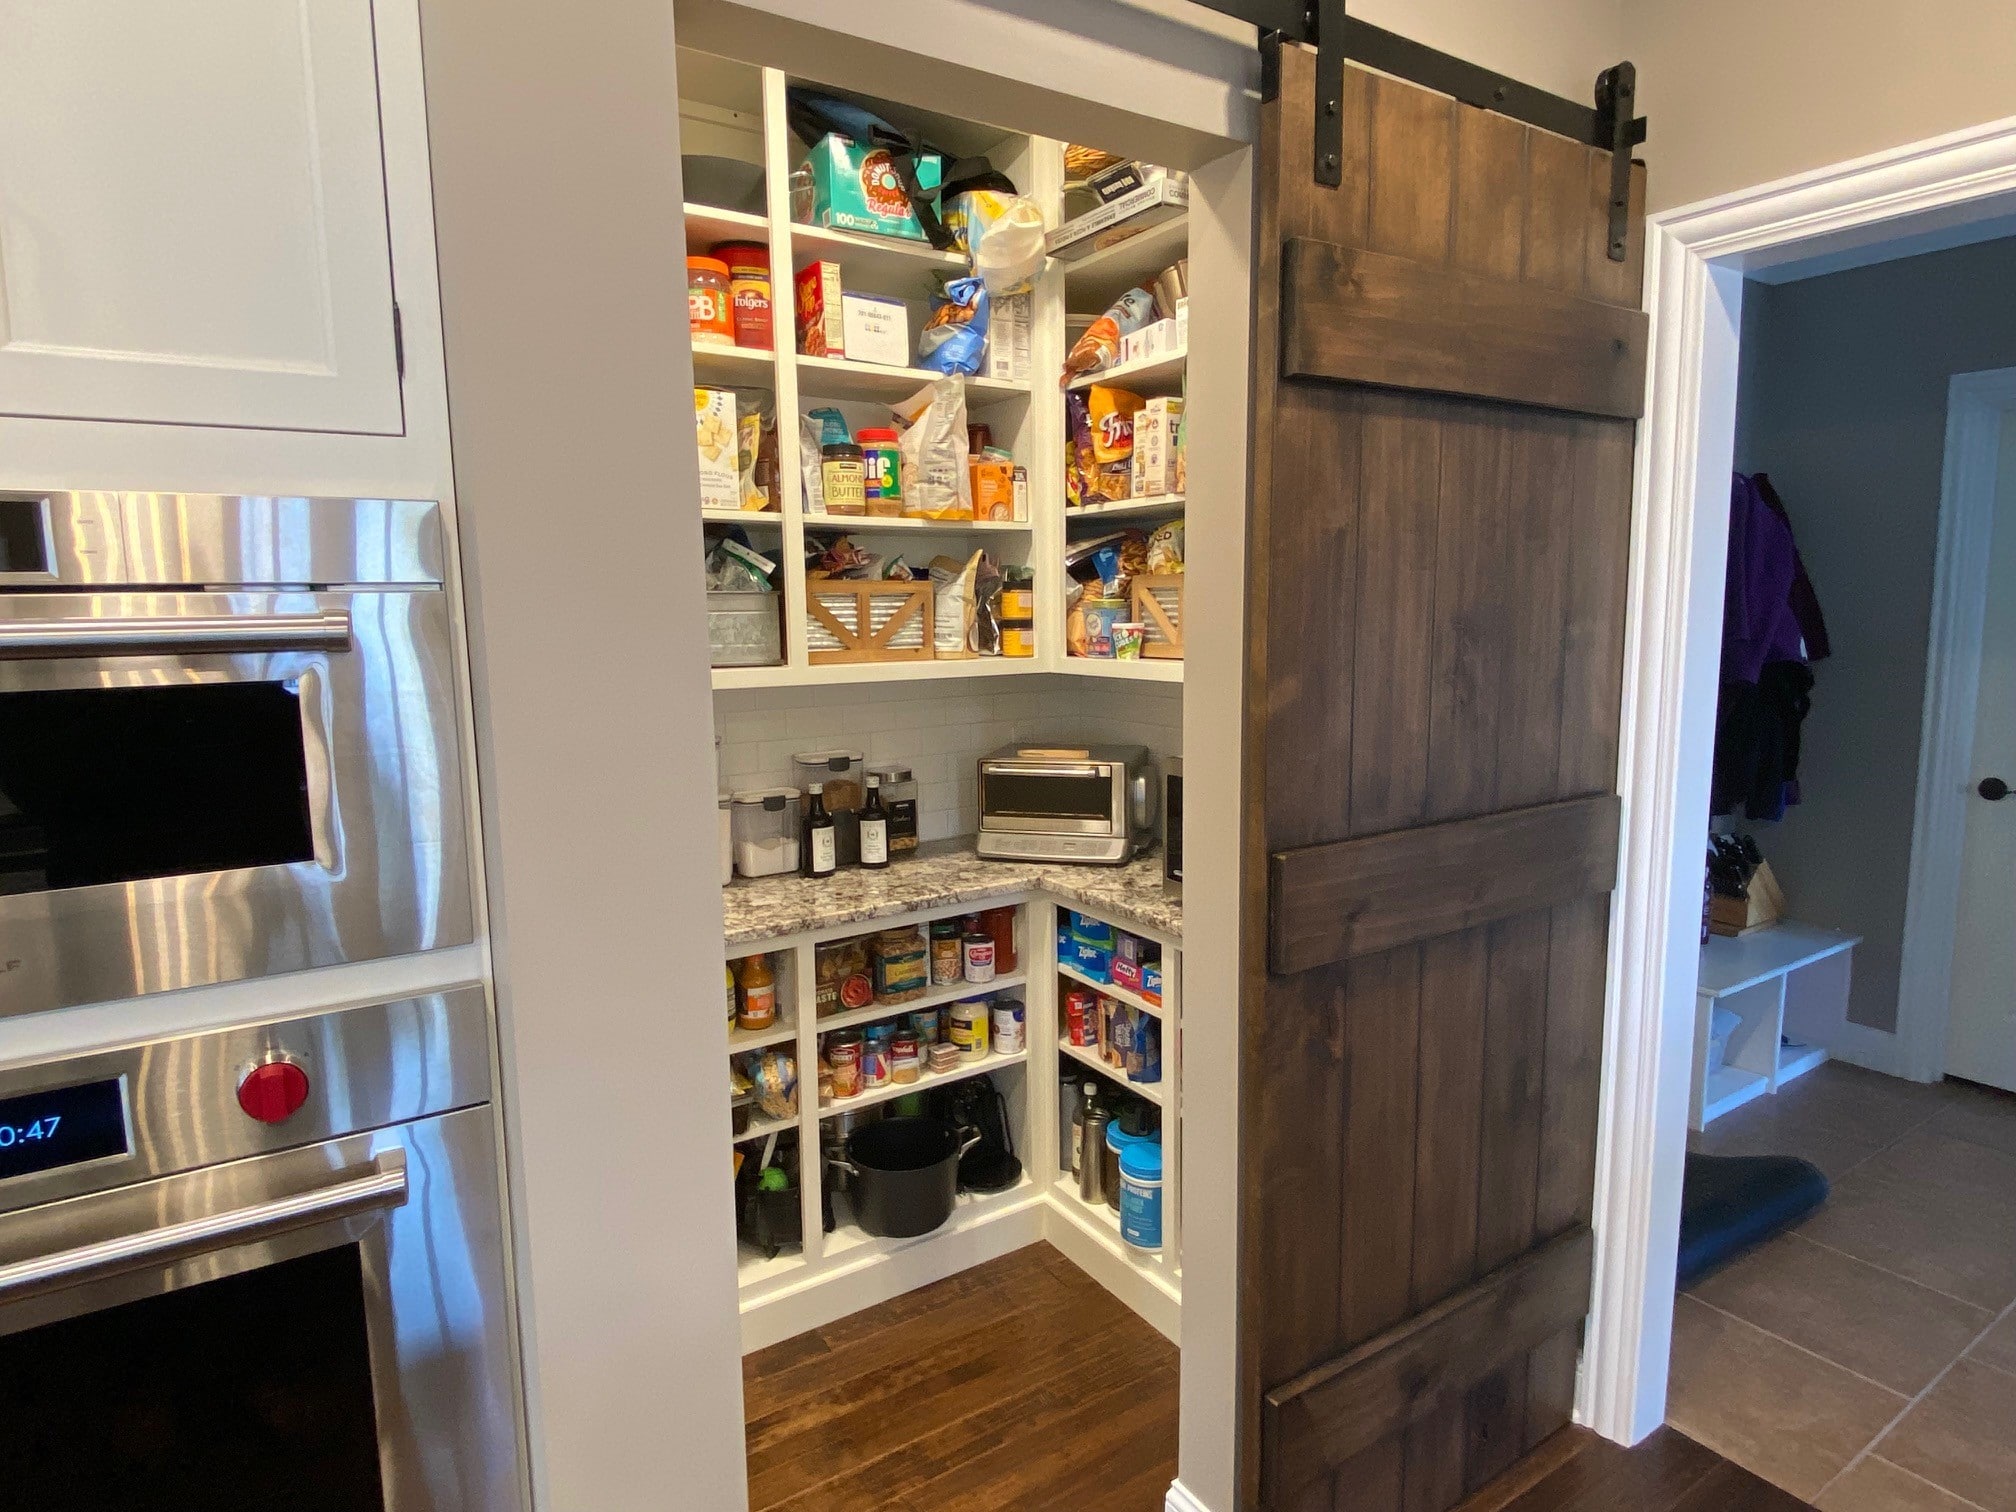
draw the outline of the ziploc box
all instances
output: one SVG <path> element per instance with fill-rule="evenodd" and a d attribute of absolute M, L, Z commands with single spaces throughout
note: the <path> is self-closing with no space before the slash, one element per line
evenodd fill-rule
<path fill-rule="evenodd" d="M 926 238 L 889 151 L 865 145 L 836 134 L 828 134 L 812 147 L 803 168 L 812 178 L 813 201 L 810 222 L 821 227 L 922 240 Z M 938 155 L 925 153 L 913 159 L 919 188 L 928 196 L 935 195 L 942 180 L 942 161 Z"/>

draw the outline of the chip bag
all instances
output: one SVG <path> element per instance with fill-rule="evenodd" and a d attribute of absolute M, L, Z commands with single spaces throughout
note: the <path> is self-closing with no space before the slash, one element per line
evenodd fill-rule
<path fill-rule="evenodd" d="M 1154 316 L 1154 295 L 1148 287 L 1136 287 L 1121 295 L 1086 331 L 1072 347 L 1066 358 L 1059 387 L 1068 386 L 1071 378 L 1111 366 L 1117 358 L 1122 338 L 1145 327 Z"/>

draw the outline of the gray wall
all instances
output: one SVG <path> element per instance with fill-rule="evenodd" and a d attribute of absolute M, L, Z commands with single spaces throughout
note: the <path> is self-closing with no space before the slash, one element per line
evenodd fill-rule
<path fill-rule="evenodd" d="M 1784 885 L 1795 917 L 1864 934 L 1854 962 L 1853 1022 L 1887 1030 L 1895 1029 L 1902 927 L 1910 849 L 1949 378 L 1954 374 L 2016 365 L 2016 240 L 2000 240 L 1778 286 L 1746 287 L 1735 465 L 1769 473 L 1784 498 L 1827 619 L 1835 654 L 1818 666 L 1800 773 L 1805 799 L 1781 824 L 1752 826 Z"/>

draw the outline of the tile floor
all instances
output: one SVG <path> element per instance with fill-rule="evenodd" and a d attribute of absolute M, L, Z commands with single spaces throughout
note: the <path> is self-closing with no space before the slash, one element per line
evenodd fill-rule
<path fill-rule="evenodd" d="M 1830 1063 L 1779 1093 L 1741 1108 L 1690 1139 L 1690 1148 L 1714 1154 L 1795 1154 L 1820 1165 L 1834 1187 L 1829 1203 L 1805 1223 L 1695 1283 L 1676 1303 L 1668 1422 L 1683 1433 L 1826 1512 L 2016 1512 L 2016 1097 L 1955 1083 L 1925 1087 Z"/>

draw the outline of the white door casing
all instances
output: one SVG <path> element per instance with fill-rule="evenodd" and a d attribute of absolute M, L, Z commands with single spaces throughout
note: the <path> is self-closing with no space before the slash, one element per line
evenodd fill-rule
<path fill-rule="evenodd" d="M 397 360 L 372 8 L 365 0 L 187 0 L 166 6 L 123 0 L 70 4 L 0 0 L 0 414 L 398 435 L 404 425 Z"/>
<path fill-rule="evenodd" d="M 1639 432 L 1619 775 L 1623 805 L 1619 889 L 1614 900 L 1596 1203 L 1596 1280 L 1576 1418 L 1616 1442 L 1636 1443 L 1663 1423 L 1690 1079 L 1701 877 L 1699 844 L 1713 736 L 1743 273 L 1865 243 L 2016 211 L 2016 117 L 1654 215 L 1647 224 L 1646 304 L 1652 314 L 1649 409 Z"/>
<path fill-rule="evenodd" d="M 2011 409 L 2000 414 L 1992 530 L 1987 557 L 1974 728 L 1965 782 L 1964 837 L 1951 975 L 1945 1069 L 1952 1075 L 2016 1092 L 2016 798 L 1991 803 L 1978 794 L 1978 785 L 1988 777 L 2016 783 L 2016 375 L 2011 375 Z"/>

